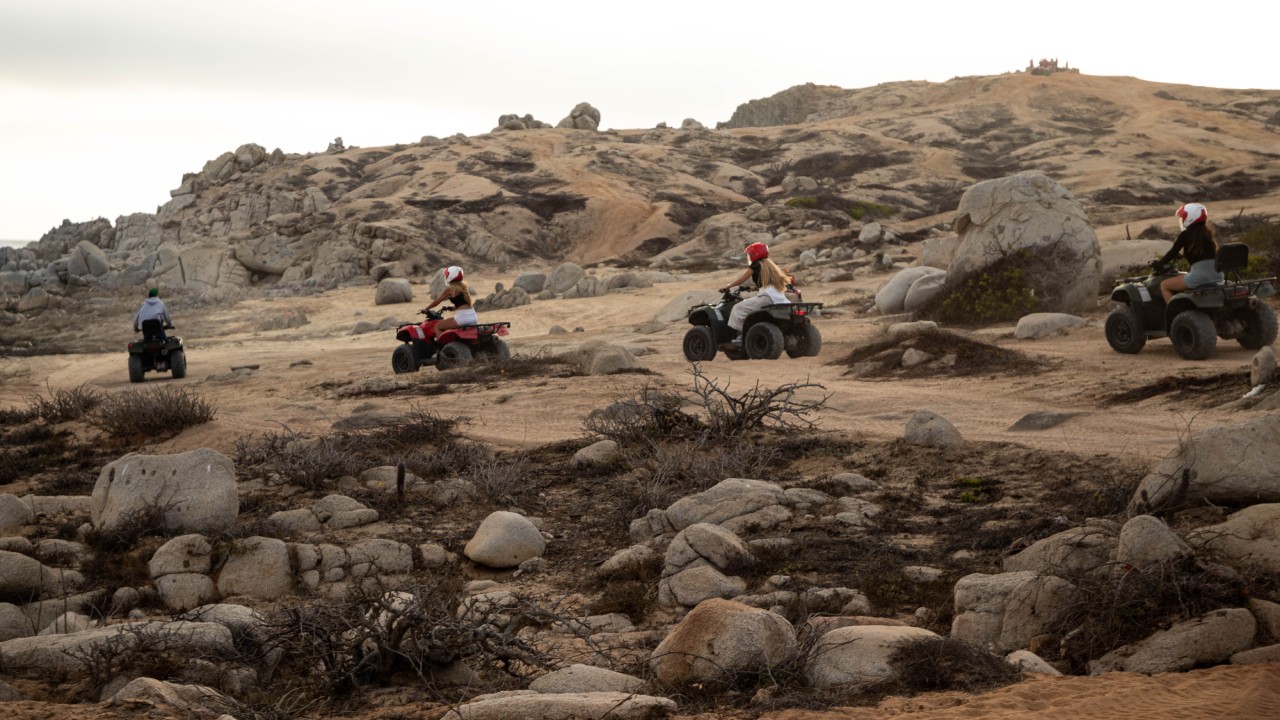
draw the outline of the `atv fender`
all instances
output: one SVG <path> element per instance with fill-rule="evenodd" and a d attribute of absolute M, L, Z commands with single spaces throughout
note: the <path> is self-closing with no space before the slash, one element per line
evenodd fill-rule
<path fill-rule="evenodd" d="M 1141 292 L 1146 290 L 1145 286 L 1134 284 L 1127 284 L 1114 289 L 1111 295 L 1111 300 L 1137 307 L 1143 303 L 1151 301 L 1150 292 L 1146 292 L 1147 297 L 1144 299 Z"/>
<path fill-rule="evenodd" d="M 714 310 L 712 307 L 700 307 L 690 312 L 688 319 L 690 324 L 695 325 L 714 325 L 717 320 L 722 320 Z"/>

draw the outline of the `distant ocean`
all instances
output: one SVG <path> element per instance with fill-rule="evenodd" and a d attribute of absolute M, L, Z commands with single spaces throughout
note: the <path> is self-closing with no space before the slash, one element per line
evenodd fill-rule
<path fill-rule="evenodd" d="M 0 246 L 7 246 L 20 248 L 32 242 L 36 242 L 33 240 L 8 240 L 0 239 Z"/>

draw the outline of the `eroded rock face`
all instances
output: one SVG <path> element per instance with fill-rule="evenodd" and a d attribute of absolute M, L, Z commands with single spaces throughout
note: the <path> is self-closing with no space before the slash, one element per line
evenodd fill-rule
<path fill-rule="evenodd" d="M 1094 306 L 1100 281 L 1100 250 L 1097 238 L 1082 207 L 1066 189 L 1046 176 L 1034 172 L 977 183 L 965 192 L 958 205 L 954 227 L 960 239 L 947 274 L 947 289 L 951 291 L 1003 258 L 1023 269 L 1042 302 L 1041 310 L 1049 312 L 1082 312 Z"/>

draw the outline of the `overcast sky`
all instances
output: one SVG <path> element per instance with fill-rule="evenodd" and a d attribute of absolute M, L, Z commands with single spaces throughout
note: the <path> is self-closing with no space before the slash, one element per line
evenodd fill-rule
<path fill-rule="evenodd" d="M 1056 57 L 1087 73 L 1212 87 L 1280 89 L 1280 67 L 1274 52 L 1280 7 L 1274 0 L 1187 2 L 1056 1 L 754 2 L 571 0 L 363 0 L 354 3 L 325 0 L 0 0 L 0 239 L 35 239 L 66 218 L 77 221 L 157 210 L 186 172 L 198 172 L 208 159 L 249 142 L 293 153 L 323 151 L 334 136 L 361 147 L 415 142 L 424 135 L 477 134 L 491 130 L 502 113 L 530 114 L 554 125 L 582 100 L 601 110 L 603 128 L 645 128 L 693 117 L 709 126 L 728 119 L 738 104 L 807 82 L 857 88 L 901 80 L 935 80 L 1018 71 L 1032 58 Z"/>

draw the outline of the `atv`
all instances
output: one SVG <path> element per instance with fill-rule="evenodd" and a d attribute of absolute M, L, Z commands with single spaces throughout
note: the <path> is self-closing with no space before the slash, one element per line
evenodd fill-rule
<path fill-rule="evenodd" d="M 392 352 L 392 367 L 395 374 L 417 372 L 423 364 L 433 362 L 437 370 L 444 370 L 470 363 L 474 359 L 487 359 L 504 360 L 510 357 L 509 347 L 500 337 L 509 335 L 510 322 L 501 322 L 462 326 L 446 330 L 437 340 L 434 336 L 435 325 L 444 318 L 441 312 L 425 309 L 418 312 L 428 318 L 424 321 L 399 324 L 395 337 L 403 343 Z"/>
<path fill-rule="evenodd" d="M 1276 277 L 1242 281 L 1239 274 L 1248 263 L 1248 247 L 1240 242 L 1221 245 L 1216 256 L 1215 269 L 1232 277 L 1224 283 L 1194 288 L 1175 294 L 1166 307 L 1160 289 L 1161 281 L 1178 274 L 1163 266 L 1154 265 L 1149 276 L 1122 279 L 1110 297 L 1116 304 L 1105 322 L 1105 333 L 1108 343 L 1117 352 L 1131 354 L 1140 353 L 1148 338 L 1169 337 L 1177 354 L 1187 360 L 1205 359 L 1214 351 L 1218 337 L 1234 340 L 1246 349 L 1258 349 L 1272 344 L 1277 338 L 1277 317 L 1263 299 L 1276 293 Z"/>
<path fill-rule="evenodd" d="M 185 378 L 186 370 L 185 353 L 182 338 L 175 336 L 165 336 L 163 329 L 173 329 L 172 325 L 162 326 L 159 320 L 146 320 L 142 324 L 143 339 L 133 341 L 128 344 L 128 368 L 130 382 L 135 383 L 143 382 L 147 371 L 171 372 L 173 379 Z"/>
<path fill-rule="evenodd" d="M 683 354 L 689 362 L 710 361 L 720 350 L 729 360 L 754 359 L 776 359 L 785 351 L 789 358 L 817 356 L 821 348 L 821 335 L 810 319 L 812 314 L 822 307 L 822 303 L 780 303 L 761 308 L 747 317 L 743 328 L 741 344 L 732 342 L 736 333 L 726 324 L 733 306 L 742 300 L 739 287 L 725 290 L 719 303 L 699 305 L 689 309 L 688 320 L 693 327 L 688 330 L 683 339 Z"/>

